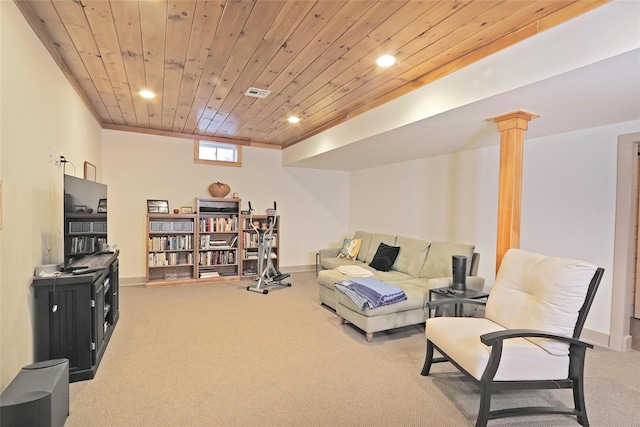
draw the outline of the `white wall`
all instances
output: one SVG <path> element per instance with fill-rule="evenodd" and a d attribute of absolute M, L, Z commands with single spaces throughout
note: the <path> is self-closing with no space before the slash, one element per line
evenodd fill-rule
<path fill-rule="evenodd" d="M 194 164 L 193 159 L 193 141 L 186 139 L 103 130 L 103 166 L 104 181 L 108 186 L 109 212 L 109 242 L 117 244 L 121 252 L 120 261 L 122 282 L 137 282 L 145 277 L 146 243 L 146 199 L 169 200 L 170 210 L 184 206 L 194 206 L 196 197 L 211 197 L 207 190 L 210 183 L 220 181 L 229 184 L 232 192 L 238 192 L 245 210 L 248 206 L 250 200 L 257 213 L 264 213 L 276 200 L 280 221 L 280 268 L 315 265 L 315 253 L 319 248 L 328 247 L 346 233 L 348 216 L 348 173 L 344 172 L 283 168 L 281 164 L 281 151 L 263 148 L 243 147 L 242 168 Z"/>
<path fill-rule="evenodd" d="M 349 225 L 350 231 L 361 229 L 433 240 L 449 240 L 476 245 L 481 255 L 480 275 L 490 277 L 495 260 L 495 232 L 497 221 L 496 207 L 497 203 L 498 169 L 499 162 L 496 154 L 497 146 L 422 159 L 352 172 L 351 177 L 351 196 Z"/>
<path fill-rule="evenodd" d="M 1 385 L 3 390 L 22 367 L 33 362 L 33 327 L 30 283 L 36 265 L 62 262 L 62 168 L 49 164 L 48 147 L 62 154 L 75 165 L 77 176 L 83 177 L 83 161 L 89 161 L 98 167 L 98 180 L 101 168 L 100 147 L 100 128 L 12 1 L 1 1 L 0 5 L 1 83 L 0 177 L 3 182 L 2 227 L 0 234 L 0 357 Z M 72 165 L 67 165 L 67 172 L 73 172 Z"/>
<path fill-rule="evenodd" d="M 550 255 L 583 259 L 605 268 L 605 274 L 585 327 L 608 336 L 610 327 L 612 285 L 617 136 L 640 130 L 640 121 L 637 121 L 525 141 L 523 180 L 521 239 L 521 248 Z M 411 236 L 432 240 L 449 240 L 474 244 L 481 255 L 479 273 L 490 287 L 495 279 L 495 259 L 497 228 L 497 202 L 499 159 L 499 145 L 485 148 L 351 172 L 349 231 L 359 229 Z"/>

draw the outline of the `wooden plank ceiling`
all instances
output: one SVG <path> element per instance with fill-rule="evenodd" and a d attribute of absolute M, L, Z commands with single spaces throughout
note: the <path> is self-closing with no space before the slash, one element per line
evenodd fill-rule
<path fill-rule="evenodd" d="M 196 0 L 15 0 L 18 7 L 102 126 L 106 128 L 260 145 L 283 148 L 397 97 L 519 41 L 606 3 L 606 0 L 510 0 L 384 1 L 226 0 L 212 1 Z M 394 54 L 399 62 L 388 69 L 375 66 L 375 59 L 383 54 Z M 265 99 L 244 96 L 250 86 L 271 91 Z M 149 101 L 138 94 L 144 88 L 158 94 Z M 297 125 L 287 122 L 290 115 L 301 118 Z"/>

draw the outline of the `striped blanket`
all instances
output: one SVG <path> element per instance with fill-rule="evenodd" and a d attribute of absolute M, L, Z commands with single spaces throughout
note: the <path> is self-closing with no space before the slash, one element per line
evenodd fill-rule
<path fill-rule="evenodd" d="M 335 288 L 346 295 L 363 311 L 367 306 L 371 309 L 396 303 L 407 299 L 406 295 L 403 290 L 395 286 L 370 278 L 356 278 L 358 279 L 340 281 L 335 284 Z"/>

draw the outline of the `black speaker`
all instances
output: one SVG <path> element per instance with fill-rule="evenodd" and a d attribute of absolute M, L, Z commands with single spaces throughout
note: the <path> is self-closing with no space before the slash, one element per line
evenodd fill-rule
<path fill-rule="evenodd" d="M 69 361 L 65 359 L 55 359 L 35 363 L 24 367 L 0 395 L 0 426 L 5 427 L 63 427 L 69 413 Z"/>
<path fill-rule="evenodd" d="M 459 255 L 452 255 L 452 270 L 453 280 L 452 289 L 464 291 L 466 290 L 466 283 L 467 257 Z"/>

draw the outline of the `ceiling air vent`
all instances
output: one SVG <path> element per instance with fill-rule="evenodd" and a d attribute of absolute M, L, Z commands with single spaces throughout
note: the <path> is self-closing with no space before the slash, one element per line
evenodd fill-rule
<path fill-rule="evenodd" d="M 266 89 L 262 89 L 251 87 L 246 91 L 245 95 L 248 96 L 260 98 L 264 99 L 265 98 L 272 92 Z"/>

